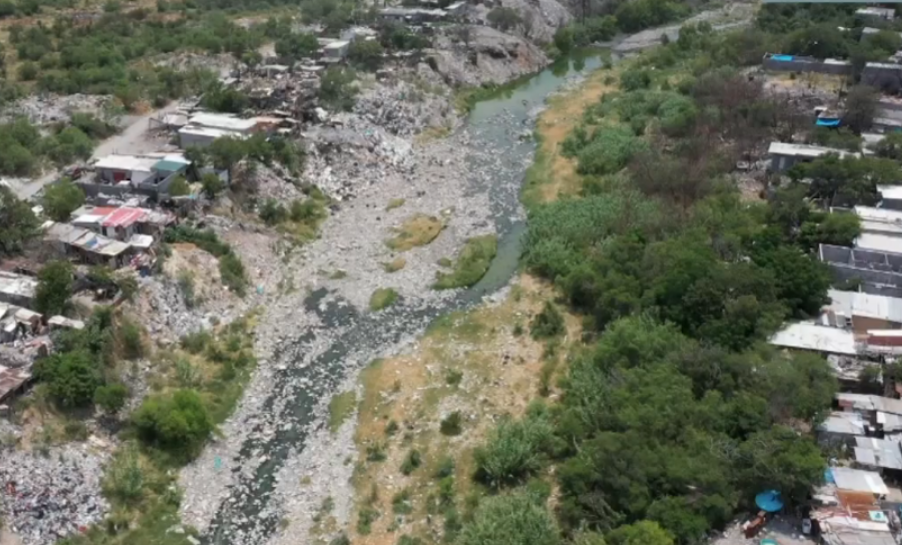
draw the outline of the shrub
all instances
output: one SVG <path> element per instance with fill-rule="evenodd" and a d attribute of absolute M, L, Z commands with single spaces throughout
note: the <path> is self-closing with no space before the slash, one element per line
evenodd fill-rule
<path fill-rule="evenodd" d="M 609 127 L 599 129 L 585 147 L 581 149 L 577 155 L 579 172 L 583 174 L 602 175 L 613 174 L 624 168 L 632 157 L 646 147 L 643 141 L 639 140 L 632 131 L 622 127 Z"/>
<path fill-rule="evenodd" d="M 409 489 L 405 488 L 393 496 L 392 501 L 393 512 L 396 514 L 408 514 L 412 512 L 412 506 L 410 502 L 410 498 L 411 494 Z"/>
<path fill-rule="evenodd" d="M 192 354 L 198 354 L 204 351 L 212 340 L 212 337 L 209 332 L 201 330 L 184 335 L 180 340 L 181 347 Z"/>
<path fill-rule="evenodd" d="M 497 487 L 519 483 L 540 470 L 544 464 L 543 455 L 550 447 L 553 431 L 551 425 L 543 415 L 532 415 L 520 420 L 503 419 L 491 434 L 486 445 L 476 450 L 477 478 L 488 486 Z"/>
<path fill-rule="evenodd" d="M 380 288 L 375 290 L 371 296 L 369 306 L 371 311 L 377 312 L 390 306 L 396 302 L 398 298 L 398 293 L 392 288 Z"/>
<path fill-rule="evenodd" d="M 120 383 L 114 383 L 101 386 L 96 389 L 94 393 L 94 403 L 99 406 L 107 413 L 111 415 L 117 414 L 124 406 L 129 394 L 128 388 L 124 385 Z"/>
<path fill-rule="evenodd" d="M 530 330 L 532 338 L 539 339 L 554 337 L 561 334 L 565 331 L 565 324 L 564 319 L 560 312 L 554 304 L 549 301 L 546 301 L 542 311 L 533 319 Z"/>
<path fill-rule="evenodd" d="M 211 433 L 215 431 L 215 427 L 198 393 L 194 390 L 182 389 L 172 393 L 148 397 L 136 411 L 133 417 L 133 422 L 141 439 L 147 444 L 160 448 L 179 458 L 190 459 L 198 454 Z"/>
<path fill-rule="evenodd" d="M 460 545 L 479 545 L 507 543 L 511 544 L 560 545 L 558 529 L 552 517 L 544 507 L 535 503 L 532 497 L 526 494 L 514 494 L 486 498 L 480 504 L 471 521 L 464 526 L 456 543 Z"/>
<path fill-rule="evenodd" d="M 36 373 L 37 379 L 48 384 L 48 390 L 54 402 L 65 408 L 86 407 L 92 402 L 95 391 L 102 383 L 99 366 L 90 353 L 84 350 L 56 353 L 39 361 L 36 366 Z"/>
<path fill-rule="evenodd" d="M 459 435 L 462 431 L 462 415 L 458 410 L 451 413 L 440 422 L 440 431 L 443 435 L 450 436 Z"/>
<path fill-rule="evenodd" d="M 410 475 L 415 469 L 419 468 L 422 462 L 422 458 L 420 452 L 416 449 L 411 449 L 402 463 L 400 470 L 405 475 Z"/>
<path fill-rule="evenodd" d="M 247 280 L 243 264 L 239 258 L 233 253 L 229 253 L 219 258 L 219 270 L 223 285 L 225 285 L 242 298 L 246 292 Z"/>
<path fill-rule="evenodd" d="M 630 69 L 623 72 L 620 79 L 621 88 L 622 88 L 626 91 L 635 91 L 641 89 L 645 89 L 649 87 L 651 83 L 651 77 L 648 71 L 640 69 Z"/>
<path fill-rule="evenodd" d="M 440 460 L 436 468 L 435 477 L 441 479 L 446 477 L 453 476 L 455 467 L 454 459 L 449 456 L 443 456 Z"/>
<path fill-rule="evenodd" d="M 103 490 L 106 496 L 117 499 L 126 504 L 135 504 L 144 496 L 144 473 L 141 467 L 138 452 L 134 445 L 127 445 L 119 450 L 106 472 L 103 483 Z"/>
<path fill-rule="evenodd" d="M 168 190 L 168 194 L 172 197 L 186 196 L 191 194 L 190 186 L 184 176 L 176 176 L 169 185 Z"/>
<path fill-rule="evenodd" d="M 136 324 L 129 321 L 124 321 L 120 326 L 118 331 L 122 350 L 122 355 L 127 359 L 137 359 L 143 357 L 145 350 L 144 342 L 142 336 L 142 329 Z"/>
<path fill-rule="evenodd" d="M 367 506 L 361 509 L 358 516 L 357 529 L 358 533 L 362 535 L 369 535 L 371 532 L 371 526 L 374 521 L 379 518 L 380 514 L 377 510 Z"/>

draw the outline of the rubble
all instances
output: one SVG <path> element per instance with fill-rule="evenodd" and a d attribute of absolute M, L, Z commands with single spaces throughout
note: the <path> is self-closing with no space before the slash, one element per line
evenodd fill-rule
<path fill-rule="evenodd" d="M 455 44 L 450 36 L 437 36 L 434 45 L 434 49 L 428 52 L 428 62 L 443 77 L 447 84 L 454 86 L 477 86 L 491 84 L 500 85 L 522 76 L 534 73 L 545 67 L 551 61 L 539 46 L 521 37 L 507 34 L 487 26 L 470 25 L 469 47 L 459 44 Z"/>
<path fill-rule="evenodd" d="M 43 94 L 24 97 L 5 107 L 0 115 L 0 122 L 4 122 L 23 115 L 32 123 L 38 125 L 46 125 L 52 123 L 67 123 L 73 113 L 90 113 L 102 117 L 102 113 L 112 105 L 113 96 L 107 95 L 90 95 L 78 94 L 68 95 Z"/>
<path fill-rule="evenodd" d="M 108 511 L 109 505 L 101 494 L 101 483 L 104 465 L 108 458 L 107 452 L 96 452 L 86 444 L 50 448 L 45 457 L 37 452 L 15 451 L 0 452 L 0 509 L 6 526 L 21 538 L 25 545 L 49 545 L 66 536 L 83 531 L 89 526 L 100 521 Z"/>

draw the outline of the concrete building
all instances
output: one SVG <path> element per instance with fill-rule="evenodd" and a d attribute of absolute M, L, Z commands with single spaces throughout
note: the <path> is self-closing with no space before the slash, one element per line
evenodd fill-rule
<path fill-rule="evenodd" d="M 861 282 L 861 291 L 897 296 L 893 290 L 881 290 L 882 286 L 897 289 L 902 288 L 902 255 L 868 250 L 860 248 L 852 248 L 821 244 L 819 248 L 819 258 L 831 268 L 836 282 L 840 283 L 851 282 Z"/>
<path fill-rule="evenodd" d="M 338 62 L 342 60 L 347 56 L 350 44 L 350 41 L 339 40 L 326 45 L 322 49 L 322 57 L 325 61 L 332 62 Z"/>
<path fill-rule="evenodd" d="M 820 60 L 813 57 L 778 54 L 766 54 L 763 59 L 762 64 L 765 69 L 773 71 L 792 72 L 800 72 L 804 73 L 809 72 L 836 75 L 848 75 L 852 73 L 852 65 L 849 61 L 834 59 L 828 59 Z"/>
<path fill-rule="evenodd" d="M 0 271 L 0 302 L 26 307 L 30 307 L 33 301 L 38 282 L 35 278 L 28 276 L 7 272 Z"/>
<path fill-rule="evenodd" d="M 852 156 L 859 155 L 838 149 L 816 146 L 790 143 L 772 142 L 769 147 L 768 152 L 771 163 L 770 167 L 771 171 L 780 172 L 787 170 L 798 163 L 805 162 L 809 162 L 829 154 L 835 154 L 841 157 Z"/>
<path fill-rule="evenodd" d="M 902 64 L 879 62 L 869 62 L 864 67 L 861 74 L 861 83 L 869 85 L 887 93 L 898 93 L 902 88 Z"/>
<path fill-rule="evenodd" d="M 145 195 L 155 200 L 161 200 L 167 197 L 169 185 L 177 177 L 186 173 L 190 163 L 183 155 L 176 153 L 171 154 L 161 153 L 138 156 L 128 155 L 111 155 L 100 159 L 93 165 L 97 176 L 93 177 L 82 176 L 74 181 L 88 196 L 94 197 L 100 194 L 113 195 L 122 195 L 133 193 Z"/>
<path fill-rule="evenodd" d="M 827 292 L 832 302 L 826 309 L 826 319 L 829 325 L 850 329 L 857 335 L 866 335 L 869 330 L 882 329 L 895 329 L 902 328 L 902 298 L 890 297 L 862 292 L 844 291 L 832 289 Z"/>
<path fill-rule="evenodd" d="M 892 21 L 895 17 L 895 10 L 891 8 L 886 8 L 867 6 L 869 7 L 861 8 L 855 11 L 855 15 L 860 18 L 877 22 L 884 21 Z"/>
<path fill-rule="evenodd" d="M 88 205 L 76 210 L 70 223 L 75 226 L 87 229 L 99 234 L 122 241 L 129 241 L 136 235 L 149 235 L 152 239 L 160 235 L 165 228 L 175 222 L 175 217 L 168 212 L 134 207 L 97 207 Z"/>
<path fill-rule="evenodd" d="M 879 208 L 863 206 L 855 206 L 853 211 L 859 218 L 862 233 L 867 233 L 891 235 L 902 237 L 902 211 L 895 210 L 884 208 Z"/>
<path fill-rule="evenodd" d="M 836 328 L 812 323 L 794 323 L 787 325 L 771 337 L 768 342 L 772 345 L 782 348 L 811 351 L 827 355 L 857 356 L 858 352 L 854 336 L 851 331 Z"/>
<path fill-rule="evenodd" d="M 104 265 L 117 270 L 126 263 L 131 253 L 129 244 L 100 235 L 83 228 L 61 223 L 48 222 L 45 226 L 44 239 L 50 246 L 62 255 L 76 259 L 87 264 Z"/>

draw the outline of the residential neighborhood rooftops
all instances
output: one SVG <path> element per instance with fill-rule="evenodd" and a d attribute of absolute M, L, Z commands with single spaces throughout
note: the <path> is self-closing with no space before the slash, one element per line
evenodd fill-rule
<path fill-rule="evenodd" d="M 832 299 L 831 309 L 838 314 L 846 316 L 856 316 L 879 319 L 902 323 L 902 299 L 898 298 L 867 293 L 845 291 L 830 289 L 827 294 Z"/>
<path fill-rule="evenodd" d="M 902 469 L 902 453 L 899 442 L 871 437 L 856 437 L 856 445 L 854 449 L 856 460 L 859 464 L 894 469 Z"/>
<path fill-rule="evenodd" d="M 866 433 L 866 423 L 859 413 L 839 411 L 834 411 L 819 425 L 818 430 L 822 432 L 843 435 L 862 435 Z"/>
<path fill-rule="evenodd" d="M 881 185 L 877 186 L 877 190 L 881 195 L 882 199 L 895 200 L 902 200 L 902 186 L 890 185 Z"/>
<path fill-rule="evenodd" d="M 332 42 L 323 46 L 323 50 L 340 50 L 344 48 L 349 46 L 350 42 L 343 40 L 338 40 L 333 42 Z"/>
<path fill-rule="evenodd" d="M 788 325 L 773 335 L 769 341 L 773 345 L 786 348 L 809 350 L 825 353 L 852 356 L 857 355 L 855 339 L 851 331 L 809 323 L 794 323 Z"/>
<path fill-rule="evenodd" d="M 845 409 L 852 409 L 862 411 L 877 411 L 895 414 L 902 415 L 902 400 L 884 397 L 875 395 L 851 393 L 844 392 L 836 394 L 836 398 L 839 406 Z"/>
<path fill-rule="evenodd" d="M 246 135 L 240 132 L 233 130 L 195 125 L 188 125 L 177 131 L 181 134 L 187 134 L 201 136 L 207 136 L 214 139 L 223 137 L 244 138 Z"/>
<path fill-rule="evenodd" d="M 37 287 L 37 280 L 31 277 L 8 272 L 0 271 L 0 292 L 27 298 L 33 298 Z"/>

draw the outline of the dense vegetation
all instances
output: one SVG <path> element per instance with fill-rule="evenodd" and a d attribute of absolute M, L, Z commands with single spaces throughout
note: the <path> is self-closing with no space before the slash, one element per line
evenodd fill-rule
<path fill-rule="evenodd" d="M 517 531 L 507 525 L 528 516 L 536 527 L 522 543 L 695 545 L 751 507 L 760 490 L 778 488 L 790 505 L 799 505 L 822 478 L 826 458 L 808 431 L 829 409 L 837 384 L 825 359 L 812 354 L 780 352 L 764 342 L 785 320 L 815 316 L 825 301 L 832 276 L 814 256 L 818 243 L 850 244 L 861 230 L 854 214 L 828 214 L 821 206 L 873 204 L 876 184 L 897 182 L 899 140 L 894 137 L 878 148 L 876 156 L 863 158 L 829 156 L 793 170 L 788 184 L 774 186 L 767 201 L 741 197 L 730 174 L 736 162 L 763 151 L 767 143 L 805 130 L 803 112 L 738 72 L 740 67 L 758 62 L 778 31 L 773 12 L 809 9 L 765 6 L 757 27 L 719 36 L 704 25 L 688 28 L 677 41 L 643 55 L 620 70 L 619 89 L 588 108 L 560 151 L 574 160 L 582 181 L 582 196 L 549 203 L 530 202 L 529 227 L 523 259 L 527 269 L 554 282 L 566 303 L 583 317 L 585 347 L 577 350 L 560 382 L 560 402 L 550 407 L 535 404 L 521 420 L 504 419 L 475 455 L 475 478 L 497 497 L 483 502 L 460 534 L 462 543 L 503 542 Z M 562 341 L 563 321 L 551 302 L 532 321 L 533 338 L 547 340 L 549 349 Z M 535 478 L 549 478 L 550 463 L 560 491 L 555 520 L 541 517 L 542 497 L 528 502 Z M 829 138 L 860 146 L 857 126 L 828 136 L 809 129 L 811 140 Z M 800 20 L 787 33 L 810 31 L 811 23 Z M 831 7 L 823 12 L 847 15 L 847 10 Z M 866 96 L 854 107 L 866 110 Z M 529 184 L 544 183 L 534 173 Z"/>

